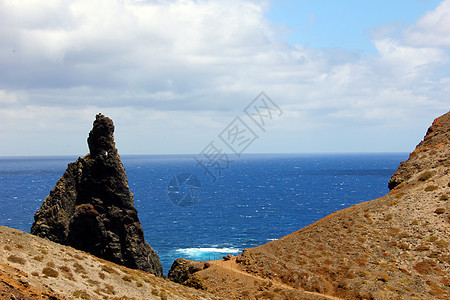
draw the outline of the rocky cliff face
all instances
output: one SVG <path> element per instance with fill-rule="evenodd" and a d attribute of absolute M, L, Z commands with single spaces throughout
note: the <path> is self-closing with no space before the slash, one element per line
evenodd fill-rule
<path fill-rule="evenodd" d="M 447 113 L 442 116 L 434 120 L 433 124 L 428 129 L 423 141 L 419 143 L 414 151 L 410 155 L 409 159 L 401 163 L 398 169 L 389 181 L 388 185 L 391 190 L 401 184 L 407 184 L 410 179 L 419 174 L 426 169 L 433 169 L 440 166 L 450 167 L 450 164 L 448 158 L 447 146 L 450 139 L 450 113 Z M 431 176 L 433 172 L 422 175 L 421 181 L 425 181 L 427 176 Z"/>
<path fill-rule="evenodd" d="M 98 113 L 88 138 L 90 153 L 74 162 L 69 164 L 67 169 L 35 215 L 35 220 L 31 229 L 32 234 L 88 252 L 94 255 L 131 268 L 140 269 L 161 276 L 162 270 L 158 255 L 145 241 L 143 231 L 134 204 L 134 198 L 129 188 L 125 171 L 115 146 L 113 134 L 114 130 L 114 125 L 111 119 Z"/>

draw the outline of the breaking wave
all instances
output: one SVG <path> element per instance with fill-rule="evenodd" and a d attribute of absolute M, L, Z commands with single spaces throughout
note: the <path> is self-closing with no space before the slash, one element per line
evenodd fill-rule
<path fill-rule="evenodd" d="M 174 250 L 184 258 L 194 260 L 213 260 L 222 258 L 222 256 L 229 254 L 238 254 L 241 250 L 237 248 L 223 247 L 224 248 L 204 247 L 197 248 L 181 248 Z"/>

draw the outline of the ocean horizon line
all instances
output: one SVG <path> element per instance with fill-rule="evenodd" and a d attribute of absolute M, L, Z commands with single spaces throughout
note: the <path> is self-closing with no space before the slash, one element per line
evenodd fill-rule
<path fill-rule="evenodd" d="M 238 158 L 254 156 L 313 156 L 322 156 L 359 155 L 378 155 L 401 154 L 408 154 L 411 152 L 403 151 L 388 151 L 372 152 L 356 151 L 354 152 L 294 152 L 272 153 L 244 153 L 239 156 L 233 153 L 224 152 L 224 154 L 238 157 Z M 72 154 L 38 155 L 0 155 L 0 159 L 37 159 L 74 158 L 83 157 L 90 152 L 88 152 L 83 155 Z M 197 156 L 202 154 L 196 153 L 180 153 L 176 154 L 172 153 L 168 154 L 119 154 L 122 158 L 135 157 L 174 157 L 176 156 L 181 157 L 185 156 L 186 157 Z"/>

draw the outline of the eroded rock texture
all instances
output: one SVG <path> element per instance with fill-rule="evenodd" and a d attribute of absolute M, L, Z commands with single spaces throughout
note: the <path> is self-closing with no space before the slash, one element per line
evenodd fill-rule
<path fill-rule="evenodd" d="M 161 276 L 162 270 L 158 255 L 145 241 L 143 232 L 134 203 L 133 195 L 129 189 L 125 171 L 114 143 L 114 125 L 111 119 L 102 115 L 98 114 L 88 138 L 90 154 L 70 164 L 62 177 L 57 181 L 56 185 L 44 201 L 41 207 L 34 216 L 35 220 L 31 229 L 32 234 L 85 251 L 97 256 L 128 267 L 143 270 Z"/>
<path fill-rule="evenodd" d="M 209 263 L 199 262 L 190 261 L 182 258 L 179 258 L 173 262 L 171 269 L 169 270 L 168 277 L 171 280 L 178 283 L 183 284 L 195 273 L 208 268 L 210 266 Z"/>
<path fill-rule="evenodd" d="M 419 173 L 430 167 L 434 168 L 441 166 L 450 167 L 448 157 L 447 148 L 445 147 L 450 139 L 450 112 L 449 112 L 435 119 L 432 125 L 428 129 L 423 141 L 419 143 L 414 151 L 410 155 L 409 159 L 401 163 L 398 169 L 389 181 L 388 185 L 389 189 L 393 189 L 403 183 L 405 183 L 411 179 L 414 175 Z M 434 171 L 428 171 L 428 174 L 422 174 L 422 179 L 425 181 L 427 176 L 432 176 Z"/>

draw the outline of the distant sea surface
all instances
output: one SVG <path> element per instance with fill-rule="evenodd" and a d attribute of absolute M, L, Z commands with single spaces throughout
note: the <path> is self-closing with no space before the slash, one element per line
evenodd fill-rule
<path fill-rule="evenodd" d="M 147 241 L 158 252 L 166 275 L 174 260 L 181 257 L 196 260 L 218 259 L 227 254 L 237 254 L 245 248 L 257 246 L 282 237 L 310 224 L 335 211 L 388 194 L 387 183 L 401 161 L 409 158 L 407 153 L 378 154 L 298 154 L 250 154 L 235 158 L 215 181 L 198 166 L 193 155 L 122 156 L 122 161 L 126 170 L 130 188 L 134 195 L 135 202 Z M 0 224 L 29 232 L 33 221 L 33 216 L 65 170 L 68 163 L 75 161 L 77 157 L 0 157 Z M 180 207 L 171 202 L 168 196 L 168 184 L 175 175 L 181 173 L 194 174 L 201 183 L 200 199 L 191 207 Z"/>

